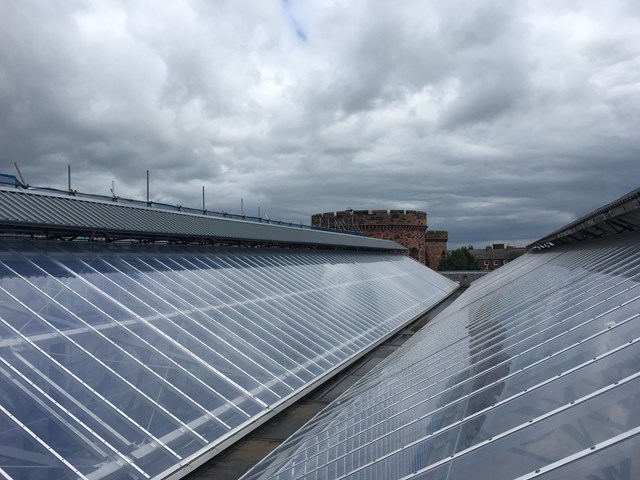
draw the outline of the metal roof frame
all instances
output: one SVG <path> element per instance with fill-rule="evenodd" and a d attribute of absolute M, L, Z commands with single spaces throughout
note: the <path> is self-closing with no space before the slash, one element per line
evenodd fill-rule
<path fill-rule="evenodd" d="M 640 372 L 636 361 L 640 344 L 640 247 L 638 231 L 537 252 L 530 252 L 478 281 L 392 355 L 388 357 L 247 473 L 242 480 L 339 478 L 438 479 L 471 478 L 485 479 L 572 478 L 600 478 L 599 472 L 616 471 L 622 461 L 629 462 L 638 449 Z M 627 451 L 620 457 L 598 453 L 606 448 L 620 450 L 625 441 Z M 639 471 L 635 464 L 623 478 L 636 478 Z"/>
<path fill-rule="evenodd" d="M 3 398 L 0 416 L 25 443 L 15 454 L 35 454 L 56 477 L 55 468 L 85 479 L 116 479 L 132 473 L 135 478 L 179 478 L 262 424 L 430 309 L 458 288 L 455 284 L 406 256 L 379 252 L 252 248 L 244 249 L 194 245 L 115 244 L 8 239 L 0 239 L 0 330 L 3 336 L 0 370 Z M 48 437 L 48 425 L 27 426 L 44 412 L 56 435 Z M 2 465 L 7 478 L 24 465 Z"/>

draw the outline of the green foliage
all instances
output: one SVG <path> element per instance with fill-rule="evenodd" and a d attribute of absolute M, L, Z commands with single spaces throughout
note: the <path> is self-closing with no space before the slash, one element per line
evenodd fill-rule
<path fill-rule="evenodd" d="M 474 270 L 479 270 L 479 268 L 476 260 L 467 248 L 462 247 L 451 252 L 447 256 L 440 261 L 438 269 L 441 271 L 451 271 Z"/>

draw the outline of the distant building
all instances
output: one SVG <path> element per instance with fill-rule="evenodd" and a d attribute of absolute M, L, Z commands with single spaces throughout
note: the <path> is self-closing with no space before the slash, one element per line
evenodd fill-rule
<path fill-rule="evenodd" d="M 471 246 L 468 251 L 473 255 L 477 262 L 479 268 L 483 270 L 494 270 L 506 264 L 527 252 L 527 249 L 522 247 L 514 247 L 507 244 L 506 248 L 504 244 L 494 244 L 491 246 L 486 246 L 485 249 L 475 249 Z"/>
<path fill-rule="evenodd" d="M 311 220 L 313 226 L 350 231 L 357 231 L 365 234 L 370 237 L 395 241 L 409 249 L 409 253 L 411 257 L 437 271 L 439 261 L 446 256 L 448 236 L 448 231 L 427 231 L 427 212 L 408 210 L 348 210 L 344 211 L 313 214 Z"/>

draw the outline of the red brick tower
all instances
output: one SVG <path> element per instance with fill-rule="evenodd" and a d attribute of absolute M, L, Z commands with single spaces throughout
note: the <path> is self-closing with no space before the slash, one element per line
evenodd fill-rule
<path fill-rule="evenodd" d="M 361 232 L 371 237 L 395 241 L 409 249 L 408 254 L 418 261 L 436 270 L 443 251 L 446 253 L 447 231 L 427 232 L 427 212 L 408 210 L 345 210 L 345 211 L 321 213 L 312 215 L 312 226 Z"/>

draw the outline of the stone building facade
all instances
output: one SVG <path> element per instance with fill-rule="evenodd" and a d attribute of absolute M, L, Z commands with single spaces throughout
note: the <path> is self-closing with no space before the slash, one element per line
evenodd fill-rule
<path fill-rule="evenodd" d="M 474 249 L 473 246 L 469 246 L 469 251 L 476 260 L 480 269 L 485 270 L 493 270 L 512 261 L 527 252 L 527 249 L 522 247 L 514 247 L 510 245 L 505 246 L 504 244 L 494 244 L 483 249 Z"/>
<path fill-rule="evenodd" d="M 427 231 L 427 216 L 426 212 L 407 210 L 344 210 L 346 211 L 319 213 L 311 216 L 312 226 L 349 231 L 357 231 L 372 237 L 395 241 L 409 249 L 408 254 L 420 262 L 437 271 L 439 261 L 446 255 L 448 235 L 447 231 Z"/>
<path fill-rule="evenodd" d="M 440 230 L 426 230 L 425 235 L 426 253 L 428 261 L 426 264 L 431 268 L 438 271 L 438 265 L 441 259 L 445 258 L 447 254 L 447 250 L 448 232 Z"/>

